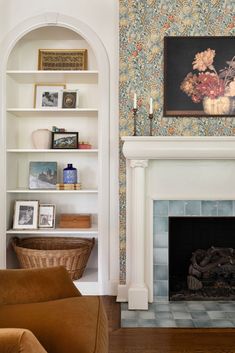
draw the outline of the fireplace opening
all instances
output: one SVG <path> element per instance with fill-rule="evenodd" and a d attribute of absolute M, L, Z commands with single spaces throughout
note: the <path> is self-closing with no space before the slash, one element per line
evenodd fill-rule
<path fill-rule="evenodd" d="M 235 300 L 235 217 L 169 217 L 169 300 Z"/>

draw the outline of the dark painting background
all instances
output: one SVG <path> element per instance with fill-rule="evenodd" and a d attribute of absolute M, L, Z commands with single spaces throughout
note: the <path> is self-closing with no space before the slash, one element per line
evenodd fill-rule
<path fill-rule="evenodd" d="M 214 66 L 218 73 L 222 69 L 226 66 L 226 61 L 230 61 L 235 54 L 235 37 L 164 37 L 164 107 L 165 115 L 168 115 L 166 111 L 173 110 L 193 110 L 198 111 L 203 110 L 201 103 L 196 104 L 192 102 L 191 98 L 181 91 L 180 88 L 181 83 L 185 77 L 189 72 L 198 73 L 198 70 L 193 70 L 192 65 L 195 55 L 199 52 L 204 51 L 208 48 L 215 50 Z"/>

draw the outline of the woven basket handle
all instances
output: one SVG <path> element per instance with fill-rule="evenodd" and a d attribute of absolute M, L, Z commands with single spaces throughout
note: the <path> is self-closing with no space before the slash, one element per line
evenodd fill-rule
<path fill-rule="evenodd" d="M 11 241 L 13 248 L 14 248 L 19 245 L 19 243 L 20 239 L 18 237 L 14 237 L 14 239 L 13 237 Z"/>

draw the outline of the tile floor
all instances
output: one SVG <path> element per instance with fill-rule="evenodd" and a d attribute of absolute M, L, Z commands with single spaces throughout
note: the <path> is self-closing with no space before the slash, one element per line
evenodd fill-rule
<path fill-rule="evenodd" d="M 128 306 L 127 303 L 121 303 L 121 327 L 195 327 L 199 328 L 210 327 L 235 327 L 235 301 L 203 301 L 197 302 L 193 301 L 173 302 L 163 301 L 165 302 L 156 302 L 149 304 L 149 311 L 128 310 Z"/>

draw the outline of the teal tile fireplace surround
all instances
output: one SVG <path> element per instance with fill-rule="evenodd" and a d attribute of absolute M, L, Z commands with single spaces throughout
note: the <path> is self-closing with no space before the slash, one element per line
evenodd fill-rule
<path fill-rule="evenodd" d="M 173 200 L 158 200 L 154 201 L 153 214 L 153 262 L 154 266 L 153 273 L 153 288 L 154 298 L 157 300 L 168 299 L 168 222 L 170 216 L 224 216 L 235 216 L 235 201 L 227 200 Z"/>

